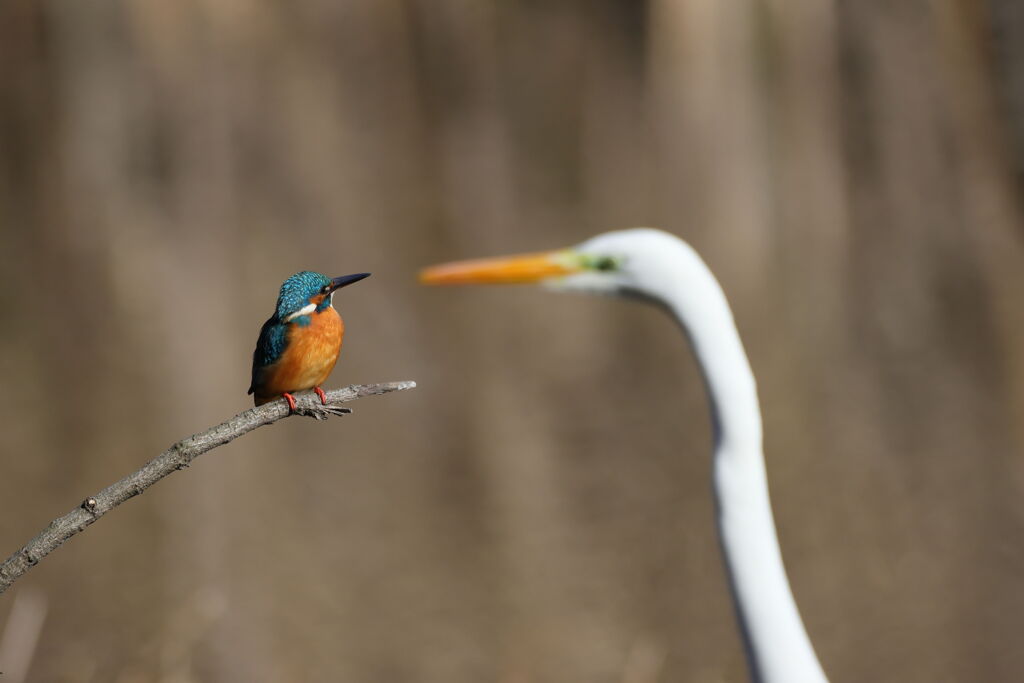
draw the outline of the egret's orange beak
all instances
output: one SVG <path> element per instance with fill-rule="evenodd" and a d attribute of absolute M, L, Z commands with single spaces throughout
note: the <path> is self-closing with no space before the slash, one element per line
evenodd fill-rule
<path fill-rule="evenodd" d="M 421 271 L 419 277 L 421 283 L 432 285 L 494 284 L 512 284 L 535 283 L 551 277 L 570 275 L 582 269 L 569 250 L 557 250 L 549 252 L 445 263 L 428 267 Z"/>

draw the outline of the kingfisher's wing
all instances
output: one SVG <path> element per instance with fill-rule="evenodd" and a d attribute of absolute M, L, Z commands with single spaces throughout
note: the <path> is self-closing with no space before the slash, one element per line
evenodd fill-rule
<path fill-rule="evenodd" d="M 285 349 L 287 341 L 287 326 L 279 322 L 275 316 L 271 316 L 262 326 L 253 357 L 251 384 L 247 393 L 252 395 L 263 383 L 264 370 L 279 360 Z"/>

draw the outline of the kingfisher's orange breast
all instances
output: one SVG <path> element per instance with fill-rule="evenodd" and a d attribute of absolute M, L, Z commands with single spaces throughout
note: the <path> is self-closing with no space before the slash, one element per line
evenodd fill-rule
<path fill-rule="evenodd" d="M 271 396 L 309 389 L 322 384 L 328 377 L 336 363 L 342 344 L 344 333 L 344 324 L 338 312 L 331 306 L 321 312 L 310 314 L 311 322 L 304 326 L 294 323 L 289 325 L 287 347 L 281 358 L 272 366 L 268 368 L 268 380 L 259 391 L 260 395 Z"/>

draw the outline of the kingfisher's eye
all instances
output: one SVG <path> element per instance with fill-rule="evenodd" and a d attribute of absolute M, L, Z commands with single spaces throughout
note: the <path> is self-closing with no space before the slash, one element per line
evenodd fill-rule
<path fill-rule="evenodd" d="M 616 260 L 612 257 L 607 256 L 605 257 L 601 257 L 595 260 L 593 266 L 597 271 L 608 271 L 615 270 L 618 264 Z"/>
<path fill-rule="evenodd" d="M 320 293 L 324 295 L 326 295 L 330 293 L 330 288 L 329 286 L 325 286 L 321 288 Z"/>

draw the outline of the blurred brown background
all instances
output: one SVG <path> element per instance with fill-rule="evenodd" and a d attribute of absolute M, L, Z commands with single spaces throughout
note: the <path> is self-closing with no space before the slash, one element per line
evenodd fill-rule
<path fill-rule="evenodd" d="M 28 680 L 82 683 L 304 681 L 515 683 L 741 681 L 747 676 L 713 530 L 707 413 L 698 371 L 676 328 L 656 310 L 617 301 L 553 295 L 531 289 L 420 290 L 414 270 L 431 261 L 567 246 L 608 228 L 657 224 L 693 242 L 724 283 L 758 376 L 766 423 L 768 468 L 784 556 L 811 637 L 833 681 L 1017 681 L 1024 677 L 1024 307 L 1024 238 L 1019 205 L 1024 155 L 1024 12 L 1014 0 L 826 3 L 808 0 L 500 2 L 396 0 L 216 0 L 103 2 L 8 0 L 0 6 L 0 472 L 0 554 L 13 552 L 49 520 L 181 438 L 246 408 L 252 345 L 285 277 L 298 269 L 375 274 L 337 297 L 349 334 L 331 385 L 415 378 L 418 390 L 358 402 L 355 416 L 322 424 L 293 418 L 214 451 L 71 541 L 0 597 L 0 625 L 20 592 L 33 590 L 50 604 Z"/>

